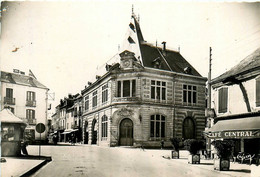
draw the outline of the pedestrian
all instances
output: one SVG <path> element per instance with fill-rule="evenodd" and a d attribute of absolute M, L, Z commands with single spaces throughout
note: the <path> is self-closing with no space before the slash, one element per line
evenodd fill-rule
<path fill-rule="evenodd" d="M 57 145 L 58 138 L 56 134 L 53 136 L 53 141 L 54 145 Z"/>
<path fill-rule="evenodd" d="M 23 140 L 21 143 L 21 148 L 22 152 L 24 155 L 28 155 L 28 152 L 26 148 L 28 145 L 27 141 Z"/>
<path fill-rule="evenodd" d="M 165 148 L 164 147 L 164 140 L 161 140 L 161 149 Z"/>

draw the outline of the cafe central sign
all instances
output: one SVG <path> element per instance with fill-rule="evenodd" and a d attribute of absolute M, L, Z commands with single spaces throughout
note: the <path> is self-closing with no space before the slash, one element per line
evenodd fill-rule
<path fill-rule="evenodd" d="M 225 139 L 232 138 L 255 138 L 260 137 L 260 134 L 258 130 L 254 131 L 229 131 L 213 132 L 206 132 L 207 137 L 210 138 L 227 138 Z"/>

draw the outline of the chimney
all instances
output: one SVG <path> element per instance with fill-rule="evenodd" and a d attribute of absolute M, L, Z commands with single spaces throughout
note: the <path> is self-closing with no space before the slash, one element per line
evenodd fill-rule
<path fill-rule="evenodd" d="M 96 78 L 98 81 L 101 77 L 102 76 L 96 75 Z"/>
<path fill-rule="evenodd" d="M 88 82 L 88 86 L 92 85 L 92 82 Z"/>
<path fill-rule="evenodd" d="M 110 71 L 108 70 L 110 69 L 112 65 L 106 64 L 106 71 Z"/>
<path fill-rule="evenodd" d="M 164 56 L 166 56 L 166 42 L 164 41 L 162 42 L 163 46 L 162 51 Z"/>

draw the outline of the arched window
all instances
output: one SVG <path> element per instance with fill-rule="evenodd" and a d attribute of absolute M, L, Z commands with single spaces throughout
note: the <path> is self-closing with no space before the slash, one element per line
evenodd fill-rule
<path fill-rule="evenodd" d="M 102 115 L 101 122 L 102 127 L 101 130 L 102 130 L 101 137 L 102 137 L 101 140 L 106 140 L 107 138 L 108 124 L 108 119 L 106 115 L 104 115 L 103 117 Z"/>
<path fill-rule="evenodd" d="M 194 139 L 195 137 L 195 125 L 193 119 L 189 117 L 188 117 L 184 119 L 183 124 L 183 138 L 186 139 Z"/>
<path fill-rule="evenodd" d="M 150 137 L 160 138 L 164 138 L 165 136 L 165 117 L 162 115 L 153 115 L 151 116 L 150 131 Z"/>

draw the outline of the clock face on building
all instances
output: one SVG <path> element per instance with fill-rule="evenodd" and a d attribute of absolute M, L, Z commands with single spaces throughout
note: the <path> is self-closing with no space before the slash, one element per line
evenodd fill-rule
<path fill-rule="evenodd" d="M 123 63 L 124 67 L 129 67 L 130 63 L 130 61 L 126 60 L 128 61 L 124 61 Z"/>

